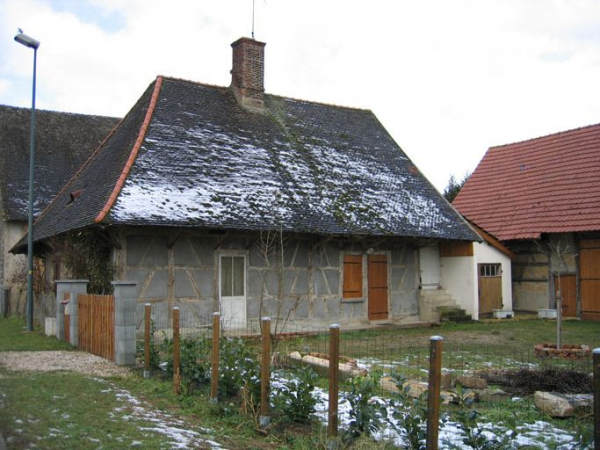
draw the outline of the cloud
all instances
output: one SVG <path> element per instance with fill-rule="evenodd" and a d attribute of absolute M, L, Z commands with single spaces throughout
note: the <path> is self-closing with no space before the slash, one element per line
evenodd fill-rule
<path fill-rule="evenodd" d="M 441 191 L 452 173 L 459 177 L 473 169 L 488 147 L 600 122 L 600 3 L 595 1 L 537 0 L 415 0 L 397 1 L 303 0 L 255 1 L 255 38 L 267 42 L 265 83 L 268 92 L 311 100 L 372 109 L 399 144 Z M 158 73 L 225 86 L 230 83 L 231 42 L 252 31 L 252 2 L 248 0 L 156 0 L 90 0 L 79 2 L 64 0 L 2 0 L 0 19 L 1 40 L 0 93 L 2 103 L 28 106 L 31 75 L 31 52 L 11 41 L 18 26 L 42 42 L 39 52 L 39 106 L 50 109 L 119 116 L 124 115 Z"/>

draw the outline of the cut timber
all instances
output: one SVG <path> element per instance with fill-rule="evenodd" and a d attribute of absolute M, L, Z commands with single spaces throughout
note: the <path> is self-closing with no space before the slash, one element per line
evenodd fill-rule
<path fill-rule="evenodd" d="M 328 372 L 329 366 L 329 360 L 324 358 L 317 357 L 309 355 L 303 356 L 298 352 L 294 352 L 289 355 L 290 364 L 294 366 L 309 365 L 318 373 L 325 376 Z M 367 370 L 357 368 L 355 364 L 339 363 L 339 376 L 341 380 L 345 380 L 351 378 L 359 376 L 367 376 Z"/>

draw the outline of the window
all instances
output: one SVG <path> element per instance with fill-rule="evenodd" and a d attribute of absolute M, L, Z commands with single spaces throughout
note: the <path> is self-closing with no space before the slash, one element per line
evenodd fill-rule
<path fill-rule="evenodd" d="M 501 276 L 501 265 L 499 264 L 480 264 L 479 267 L 479 275 L 482 277 L 497 277 Z"/>
<path fill-rule="evenodd" d="M 363 282 L 362 255 L 344 255 L 343 280 L 343 298 L 348 299 L 359 298 L 363 297 Z"/>
<path fill-rule="evenodd" d="M 245 264 L 243 256 L 221 256 L 221 297 L 237 297 L 245 295 L 245 287 L 244 278 Z"/>

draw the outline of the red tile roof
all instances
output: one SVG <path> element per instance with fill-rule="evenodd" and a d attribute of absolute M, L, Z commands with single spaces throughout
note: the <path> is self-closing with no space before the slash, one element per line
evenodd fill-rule
<path fill-rule="evenodd" d="M 542 233 L 579 232 L 600 230 L 600 124 L 598 124 L 521 142 L 490 148 L 453 203 L 454 207 L 470 221 L 502 241 L 518 239 L 538 239 Z"/>

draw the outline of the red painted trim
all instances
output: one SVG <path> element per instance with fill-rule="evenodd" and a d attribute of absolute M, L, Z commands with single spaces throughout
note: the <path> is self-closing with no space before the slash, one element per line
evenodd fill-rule
<path fill-rule="evenodd" d="M 95 219 L 95 223 L 99 223 L 103 221 L 115 202 L 122 189 L 137 156 L 140 148 L 145 138 L 146 133 L 151 121 L 159 95 L 163 80 L 163 76 L 158 76 L 155 85 L 150 102 L 149 107 L 147 111 L 137 139 L 134 145 L 127 161 L 108 200 L 98 215 Z"/>

